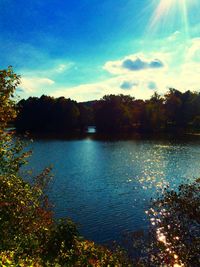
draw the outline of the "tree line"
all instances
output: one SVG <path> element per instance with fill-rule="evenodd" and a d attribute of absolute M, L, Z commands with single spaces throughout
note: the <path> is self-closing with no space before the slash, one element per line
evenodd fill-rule
<path fill-rule="evenodd" d="M 164 96 L 162 96 L 156 93 L 148 100 L 138 100 L 133 97 L 122 95 L 111 95 L 105 96 L 95 104 L 95 110 L 94 108 L 96 126 L 98 131 L 113 132 L 125 132 L 129 131 L 150 132 L 160 132 L 185 130 L 184 131 L 193 129 L 196 130 L 200 129 L 200 93 L 188 91 L 183 93 L 175 89 L 170 89 Z"/>
<path fill-rule="evenodd" d="M 39 98 L 35 97 L 31 97 L 26 100 L 21 100 L 18 104 L 19 112 L 15 124 L 18 131 L 43 132 L 63 132 L 84 131 L 88 126 L 92 125 L 96 126 L 97 132 L 115 133 L 132 132 L 166 132 L 189 131 L 196 131 L 200 130 L 200 93 L 189 91 L 183 93 L 175 89 L 170 89 L 163 97 L 155 92 L 153 96 L 147 100 L 139 100 L 127 95 L 106 95 L 100 100 L 81 103 L 63 97 L 55 98 L 43 95 Z"/>
<path fill-rule="evenodd" d="M 21 100 L 18 104 L 18 115 L 15 124 L 18 131 L 23 132 L 27 131 L 32 132 L 72 132 L 78 130 L 83 131 L 92 121 L 92 113 L 90 107 L 69 99 L 63 97 L 55 98 L 48 96 L 42 95 L 40 98 L 36 97 L 30 97 L 26 100 Z"/>

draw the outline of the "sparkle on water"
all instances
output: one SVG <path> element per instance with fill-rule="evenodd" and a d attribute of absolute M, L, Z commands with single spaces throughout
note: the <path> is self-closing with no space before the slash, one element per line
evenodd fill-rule
<path fill-rule="evenodd" d="M 58 140 L 35 140 L 33 144 L 33 155 L 30 160 L 30 164 L 34 170 L 39 171 L 53 163 L 53 169 L 54 179 L 49 191 L 50 198 L 55 205 L 54 209 L 56 216 L 61 217 L 69 216 L 75 221 L 80 224 L 81 233 L 87 238 L 102 243 L 112 240 L 120 239 L 124 233 L 136 231 L 148 227 L 148 216 L 145 215 L 145 210 L 148 210 L 150 198 L 155 199 L 166 187 L 175 188 L 184 181 L 192 180 L 199 176 L 200 170 L 200 142 L 195 142 L 181 143 L 166 141 L 141 140 L 113 141 L 114 142 L 85 139 L 83 140 L 60 141 Z"/>
<path fill-rule="evenodd" d="M 167 233 L 165 232 L 164 227 L 159 227 L 159 225 L 161 221 L 159 218 L 160 217 L 165 217 L 167 213 L 168 212 L 164 209 L 162 209 L 159 213 L 159 214 L 153 209 L 151 208 L 150 210 L 145 213 L 149 214 L 153 214 L 153 217 L 150 218 L 151 225 L 158 228 L 156 230 L 157 240 L 165 246 L 165 250 L 167 254 L 173 258 L 173 263 L 169 266 L 178 267 L 183 267 L 185 266 L 181 260 L 180 261 L 179 257 L 174 249 L 172 244 L 168 241 L 166 237 Z M 178 236 L 174 236 L 175 241 L 176 240 L 180 240 Z M 168 226 L 169 231 L 172 226 L 170 225 L 169 225 Z M 162 258 L 162 255 L 159 256 Z"/>

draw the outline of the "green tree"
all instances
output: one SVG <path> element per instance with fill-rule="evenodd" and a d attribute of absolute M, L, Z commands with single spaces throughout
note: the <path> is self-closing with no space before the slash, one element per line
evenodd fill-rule
<path fill-rule="evenodd" d="M 0 251 L 11 251 L 16 254 L 20 255 L 28 253 L 30 255 L 37 254 L 39 245 L 42 252 L 44 246 L 43 239 L 49 231 L 49 227 L 52 223 L 51 213 L 43 208 L 45 205 L 45 198 L 41 181 L 47 178 L 49 170 L 47 169 L 41 174 L 39 176 L 34 186 L 32 186 L 23 180 L 19 174 L 19 170 L 22 164 L 26 164 L 26 158 L 30 153 L 23 153 L 23 143 L 14 136 L 12 132 L 8 132 L 7 128 L 9 124 L 17 115 L 14 97 L 15 91 L 20 82 L 20 77 L 14 73 L 12 67 L 10 67 L 6 70 L 0 71 L 0 99 L 1 103 L 0 110 L 0 188 L 0 239 Z"/>
<path fill-rule="evenodd" d="M 95 109 L 95 122 L 97 129 L 98 130 L 102 132 L 110 132 L 117 133 L 130 130 L 132 127 L 132 107 L 134 100 L 134 98 L 129 96 L 123 95 L 108 95 L 106 96 L 105 96 L 96 104 Z"/>
<path fill-rule="evenodd" d="M 20 84 L 20 77 L 13 72 L 12 67 L 10 67 L 6 70 L 0 70 L 0 175 L 7 173 L 16 173 L 19 169 L 20 165 L 24 162 L 25 155 L 18 155 L 22 148 L 20 143 L 16 141 L 15 145 L 13 142 L 12 134 L 8 134 L 6 130 L 8 126 L 9 122 L 13 121 L 16 118 L 17 114 L 15 107 L 14 95 L 16 87 Z"/>
<path fill-rule="evenodd" d="M 150 217 L 153 225 L 152 229 L 155 236 L 155 240 L 152 244 L 152 248 L 151 252 L 153 256 L 152 266 L 160 266 L 160 264 L 169 264 L 169 266 L 174 266 L 174 264 L 179 264 L 179 266 L 200 266 L 200 179 L 198 179 L 194 182 L 180 185 L 177 190 L 166 190 L 163 196 L 155 202 L 154 201 L 153 207 L 149 212 Z"/>
<path fill-rule="evenodd" d="M 146 101 L 145 109 L 146 121 L 146 125 L 144 125 L 144 129 L 151 131 L 163 131 L 165 128 L 166 118 L 166 114 L 164 104 L 164 100 L 159 94 L 155 93 L 154 94 L 151 98 L 151 99 Z"/>

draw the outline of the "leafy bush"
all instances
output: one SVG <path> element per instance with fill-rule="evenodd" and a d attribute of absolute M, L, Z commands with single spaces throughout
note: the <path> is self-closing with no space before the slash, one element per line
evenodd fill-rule
<path fill-rule="evenodd" d="M 198 179 L 194 182 L 180 185 L 177 191 L 167 189 L 161 198 L 154 202 L 152 207 L 148 212 L 152 226 L 149 241 L 149 245 L 145 244 L 145 257 L 140 260 L 142 266 L 185 266 L 196 267 L 200 266 L 200 179 Z"/>

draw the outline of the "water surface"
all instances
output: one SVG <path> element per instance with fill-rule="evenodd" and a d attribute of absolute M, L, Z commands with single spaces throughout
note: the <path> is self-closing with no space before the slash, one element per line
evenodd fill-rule
<path fill-rule="evenodd" d="M 37 173 L 47 166 L 53 164 L 53 170 L 54 178 L 49 190 L 49 196 L 54 205 L 55 216 L 59 217 L 68 216 L 80 225 L 80 232 L 87 238 L 100 243 L 104 243 L 111 240 L 120 240 L 125 233 L 148 228 L 148 220 L 144 212 L 149 208 L 150 199 L 157 197 L 158 193 L 168 186 L 172 188 L 176 188 L 178 184 L 187 180 L 192 180 L 200 176 L 200 140 L 180 141 L 177 139 L 159 140 L 155 139 L 112 140 L 96 140 L 89 137 L 84 138 L 75 140 L 37 139 L 31 145 L 34 153 L 30 160 L 30 165 Z"/>

